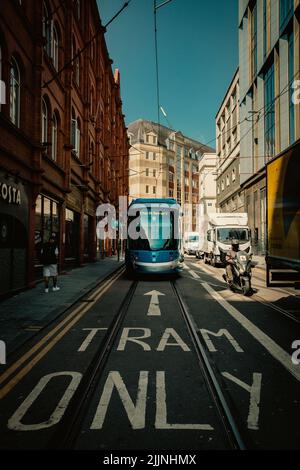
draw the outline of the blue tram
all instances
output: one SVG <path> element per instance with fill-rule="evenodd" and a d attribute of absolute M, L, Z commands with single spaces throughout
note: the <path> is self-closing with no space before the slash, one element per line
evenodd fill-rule
<path fill-rule="evenodd" d="M 136 199 L 130 204 L 128 212 L 128 228 L 127 245 L 125 257 L 126 269 L 128 274 L 138 273 L 155 274 L 170 274 L 178 272 L 182 269 L 183 256 L 182 241 L 182 215 L 180 207 L 175 199 Z"/>

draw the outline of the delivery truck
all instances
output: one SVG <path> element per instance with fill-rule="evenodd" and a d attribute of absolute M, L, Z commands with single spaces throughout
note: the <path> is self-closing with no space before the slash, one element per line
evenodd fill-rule
<path fill-rule="evenodd" d="M 184 236 L 184 253 L 188 254 L 189 255 L 196 255 L 199 245 L 199 233 L 197 232 L 186 232 Z"/>
<path fill-rule="evenodd" d="M 251 254 L 251 234 L 248 225 L 248 217 L 247 213 L 212 213 L 203 217 L 200 222 L 199 233 L 199 246 L 195 256 L 203 258 L 205 262 L 210 264 L 213 266 L 226 264 L 225 263 L 226 252 L 231 248 L 231 241 L 237 238 L 240 242 L 240 249 L 250 254 Z"/>

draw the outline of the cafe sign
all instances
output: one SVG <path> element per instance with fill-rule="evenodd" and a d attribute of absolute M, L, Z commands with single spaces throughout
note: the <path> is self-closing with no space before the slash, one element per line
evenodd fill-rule
<path fill-rule="evenodd" d="M 3 200 L 3 201 L 8 203 L 9 204 L 13 204 L 20 205 L 21 203 L 21 194 L 20 189 L 12 185 L 0 182 L 0 201 Z"/>

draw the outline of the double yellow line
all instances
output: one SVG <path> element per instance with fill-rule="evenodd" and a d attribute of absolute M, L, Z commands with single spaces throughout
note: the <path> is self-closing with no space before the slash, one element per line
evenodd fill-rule
<path fill-rule="evenodd" d="M 93 306 L 94 302 L 99 300 L 107 291 L 124 273 L 124 268 L 121 271 L 112 276 L 112 278 L 104 282 L 91 297 L 87 298 L 91 303 L 79 306 L 73 311 L 53 329 L 20 358 L 0 376 L 0 385 L 10 379 L 0 390 L 0 399 L 4 398 L 28 373 L 66 334 Z M 25 362 L 26 364 L 15 376 L 11 377 Z M 32 359 L 27 363 L 27 362 L 31 357 Z"/>

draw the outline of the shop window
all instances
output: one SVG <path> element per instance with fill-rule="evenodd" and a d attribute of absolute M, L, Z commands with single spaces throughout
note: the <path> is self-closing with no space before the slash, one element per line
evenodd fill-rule
<path fill-rule="evenodd" d="M 36 201 L 35 216 L 35 237 L 36 259 L 36 264 L 39 264 L 39 257 L 40 251 L 42 244 L 49 241 L 50 236 L 54 237 L 58 247 L 59 243 L 59 233 L 60 229 L 59 214 L 59 207 L 58 203 L 50 199 L 43 195 L 39 195 Z"/>

